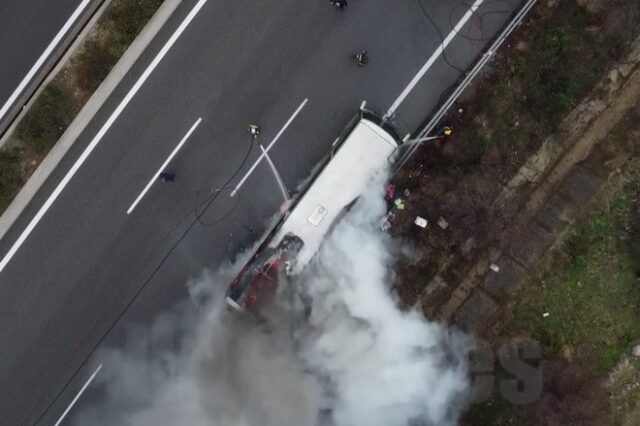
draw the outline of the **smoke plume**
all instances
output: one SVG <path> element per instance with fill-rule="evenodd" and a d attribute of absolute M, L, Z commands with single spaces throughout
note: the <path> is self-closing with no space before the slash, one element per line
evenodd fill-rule
<path fill-rule="evenodd" d="M 332 231 L 311 264 L 279 292 L 277 302 L 267 314 L 268 320 L 263 323 L 224 309 L 221 294 L 212 293 L 195 330 L 180 330 L 180 348 L 146 350 L 108 351 L 99 356 L 112 376 L 102 376 L 103 397 L 82 409 L 74 419 L 76 425 L 123 425 L 142 426 L 175 425 L 254 426 L 359 426 L 454 425 L 467 400 L 469 387 L 466 361 L 471 345 L 467 337 L 440 324 L 427 322 L 418 312 L 399 310 L 390 292 L 391 266 L 395 259 L 396 245 L 388 235 L 378 230 L 375 224 L 385 211 L 380 177 Z M 216 275 L 207 274 L 195 284 L 195 288 L 221 289 L 231 276 L 227 271 Z M 162 324 L 185 324 L 186 309 L 178 309 L 163 317 Z"/>

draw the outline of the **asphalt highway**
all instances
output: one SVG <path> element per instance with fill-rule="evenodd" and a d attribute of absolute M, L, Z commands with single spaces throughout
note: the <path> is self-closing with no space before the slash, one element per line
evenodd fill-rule
<path fill-rule="evenodd" d="M 65 37 L 78 29 L 73 26 L 82 21 L 85 12 L 90 11 L 99 0 L 3 0 L 0 4 L 0 131 L 3 127 L 2 122 L 10 115 L 13 105 L 20 100 L 20 95 L 30 91 L 30 84 L 43 77 L 38 71 L 51 66 L 48 60 L 58 56 L 60 46 L 65 45 Z"/>
<path fill-rule="evenodd" d="M 259 165 L 233 199 L 228 193 L 261 154 L 245 129 L 250 122 L 262 125 L 261 142 L 267 146 L 292 118 L 269 153 L 289 190 L 293 190 L 327 152 L 330 144 L 366 99 L 370 107 L 384 115 L 467 11 L 463 3 L 423 0 L 423 7 L 441 31 L 436 30 L 417 1 L 382 0 L 375 2 L 351 1 L 347 12 L 336 11 L 326 2 L 236 0 L 231 2 L 185 0 L 91 123 L 0 244 L 3 260 L 37 216 L 36 224 L 0 272 L 0 414 L 3 424 L 55 424 L 100 360 L 89 359 L 98 345 L 120 346 L 128 327 L 147 322 L 164 309 L 189 297 L 185 283 L 205 270 L 225 264 L 258 237 L 283 199 L 266 161 Z M 486 1 L 461 29 L 446 50 L 446 61 L 439 55 L 391 116 L 401 134 L 415 131 L 446 90 L 460 77 L 460 70 L 474 61 L 490 38 L 505 24 L 517 3 Z M 129 215 L 127 210 L 192 127 L 192 132 L 166 168 L 177 175 L 174 183 L 154 182 Z M 351 56 L 360 49 L 367 49 L 371 59 L 365 67 L 357 67 Z M 58 197 L 43 211 L 53 193 Z M 149 73 L 144 71 L 154 62 L 158 66 Z M 181 27 L 185 31 L 175 40 L 175 33 Z M 144 81 L 132 96 L 131 88 Z M 196 4 L 203 8 L 193 14 Z"/>

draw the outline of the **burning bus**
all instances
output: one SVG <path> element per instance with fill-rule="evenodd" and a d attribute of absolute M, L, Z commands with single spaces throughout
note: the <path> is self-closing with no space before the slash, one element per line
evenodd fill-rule
<path fill-rule="evenodd" d="M 321 163 L 303 190 L 293 198 L 286 210 L 260 243 L 257 249 L 232 282 L 226 293 L 226 303 L 234 309 L 258 314 L 261 308 L 273 298 L 279 285 L 287 276 L 301 271 L 313 258 L 332 225 L 357 199 L 374 175 L 385 168 L 401 142 L 392 126 L 367 109 L 364 102 L 358 113 L 332 145 L 331 152 Z"/>

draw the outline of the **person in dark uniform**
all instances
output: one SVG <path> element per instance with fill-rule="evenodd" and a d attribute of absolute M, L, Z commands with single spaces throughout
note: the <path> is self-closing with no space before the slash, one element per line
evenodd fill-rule
<path fill-rule="evenodd" d="M 175 178 L 175 173 L 167 172 L 164 172 L 160 173 L 159 177 L 162 182 L 174 182 Z"/>
<path fill-rule="evenodd" d="M 368 61 L 368 55 L 366 50 L 364 50 L 354 55 L 356 61 L 359 66 L 364 66 Z"/>
<path fill-rule="evenodd" d="M 340 10 L 344 10 L 348 5 L 347 0 L 329 0 L 330 4 L 331 4 Z"/>

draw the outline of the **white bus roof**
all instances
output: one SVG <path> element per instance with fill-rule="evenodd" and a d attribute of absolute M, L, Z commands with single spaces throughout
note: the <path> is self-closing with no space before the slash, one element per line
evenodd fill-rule
<path fill-rule="evenodd" d="M 286 234 L 292 233 L 303 239 L 304 245 L 297 258 L 296 270 L 300 270 L 312 259 L 332 225 L 344 208 L 361 195 L 367 184 L 376 173 L 385 169 L 389 158 L 399 144 L 394 137 L 377 124 L 362 117 L 328 163 L 294 207 L 271 242 L 270 246 L 276 246 Z"/>

